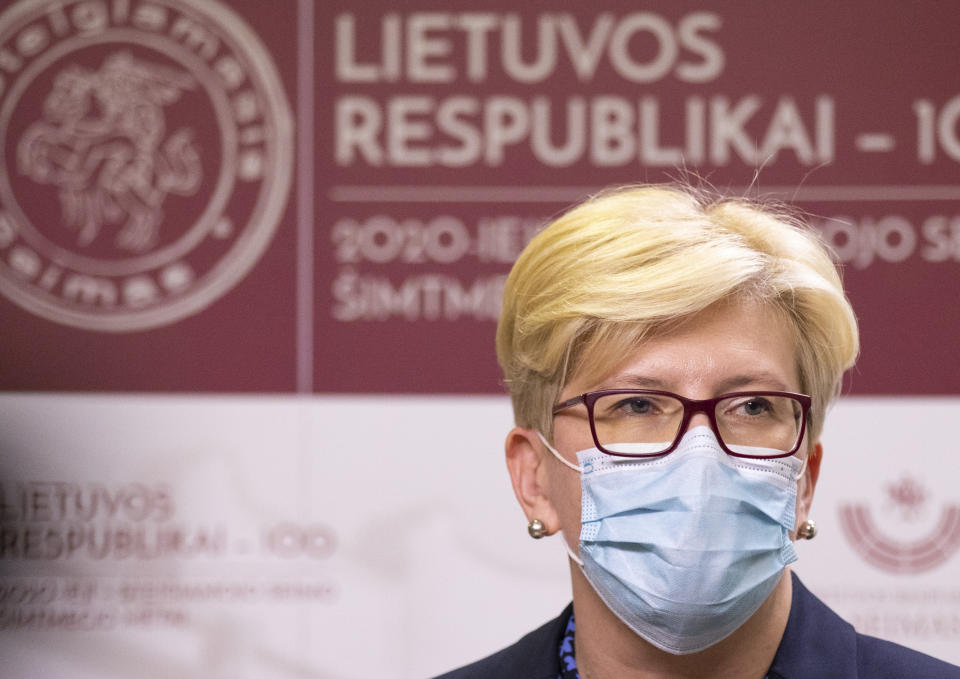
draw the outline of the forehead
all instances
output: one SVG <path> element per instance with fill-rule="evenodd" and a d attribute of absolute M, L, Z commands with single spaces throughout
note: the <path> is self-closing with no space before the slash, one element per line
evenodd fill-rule
<path fill-rule="evenodd" d="M 800 391 L 795 331 L 782 312 L 771 305 L 748 300 L 737 299 L 720 302 L 640 341 L 626 349 L 599 345 L 586 348 L 588 352 L 612 352 L 601 361 L 584 361 L 583 365 L 606 365 L 607 369 L 589 374 L 584 370 L 577 372 L 562 393 L 565 397 L 596 389 L 631 387 L 664 389 L 694 398 L 704 398 L 739 389 L 766 389 L 784 391 Z"/>

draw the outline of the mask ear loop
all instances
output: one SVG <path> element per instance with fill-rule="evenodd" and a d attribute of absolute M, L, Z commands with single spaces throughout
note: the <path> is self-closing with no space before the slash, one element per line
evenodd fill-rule
<path fill-rule="evenodd" d="M 546 448 L 552 453 L 555 458 L 563 464 L 575 471 L 582 472 L 583 468 L 568 461 L 551 445 L 539 431 L 536 431 L 537 435 Z"/>

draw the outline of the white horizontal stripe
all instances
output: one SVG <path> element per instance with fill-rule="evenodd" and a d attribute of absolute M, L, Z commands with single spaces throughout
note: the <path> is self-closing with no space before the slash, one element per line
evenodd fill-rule
<path fill-rule="evenodd" d="M 855 144 L 858 150 L 862 152 L 888 152 L 894 150 L 895 144 L 895 140 L 892 135 L 880 133 L 867 133 L 856 136 Z"/>

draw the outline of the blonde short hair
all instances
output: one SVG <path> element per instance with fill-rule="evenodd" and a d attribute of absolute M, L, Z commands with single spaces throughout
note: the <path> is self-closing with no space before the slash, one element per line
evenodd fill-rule
<path fill-rule="evenodd" d="M 795 334 L 800 389 L 814 397 L 809 422 L 810 442 L 818 440 L 827 406 L 838 393 L 844 371 L 852 366 L 858 352 L 858 331 L 854 313 L 844 293 L 839 273 L 827 249 L 812 231 L 784 211 L 745 200 L 708 197 L 686 186 L 651 185 L 618 188 L 598 195 L 567 211 L 538 234 L 520 254 L 507 279 L 497 334 L 497 354 L 512 400 L 517 425 L 552 435 L 552 406 L 572 376 L 606 377 L 638 343 L 717 302 L 741 296 L 767 303 L 782 313 Z"/>

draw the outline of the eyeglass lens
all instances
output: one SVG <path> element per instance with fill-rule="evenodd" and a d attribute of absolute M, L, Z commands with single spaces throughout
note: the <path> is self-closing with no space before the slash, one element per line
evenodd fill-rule
<path fill-rule="evenodd" d="M 611 452 L 633 455 L 654 455 L 670 448 L 676 438 L 683 420 L 684 404 L 677 399 L 664 394 L 605 394 L 594 401 L 593 418 L 596 435 L 601 447 Z M 787 396 L 771 394 L 734 396 L 719 401 L 716 406 L 715 417 L 721 439 L 730 450 L 742 455 L 761 457 L 784 453 L 791 450 L 797 445 L 802 430 L 802 407 L 799 401 Z"/>

